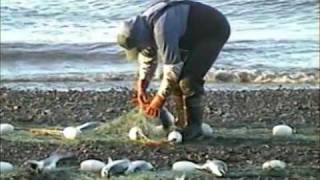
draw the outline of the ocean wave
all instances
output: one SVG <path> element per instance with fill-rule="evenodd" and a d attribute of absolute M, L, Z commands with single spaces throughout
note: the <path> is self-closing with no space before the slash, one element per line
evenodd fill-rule
<path fill-rule="evenodd" d="M 246 70 L 235 70 L 217 69 L 213 69 L 206 74 L 205 80 L 209 82 L 226 83 L 240 83 L 263 84 L 273 83 L 286 84 L 315 84 L 315 85 L 320 83 L 320 73 L 319 69 L 311 69 L 307 71 L 303 72 L 272 72 L 268 71 Z M 1 82 L 95 82 L 118 81 L 131 81 L 135 80 L 137 76 L 136 73 L 129 72 L 123 73 L 79 73 L 57 74 L 48 74 L 42 75 L 38 74 L 32 75 L 23 75 L 7 77 L 3 76 L 1 79 Z M 155 80 L 160 80 L 162 76 L 162 72 L 158 72 L 155 77 Z"/>
<path fill-rule="evenodd" d="M 78 60 L 85 59 L 94 60 L 98 59 L 99 60 L 108 58 L 109 61 L 122 59 L 125 56 L 120 56 L 123 54 L 120 48 L 114 43 L 93 43 L 73 44 L 75 43 L 69 44 L 44 44 L 22 43 L 1 43 L 1 60 L 4 61 L 17 60 L 26 61 L 30 59 L 35 60 L 39 59 L 40 60 L 47 60 L 47 61 L 55 59 L 66 60 Z"/>

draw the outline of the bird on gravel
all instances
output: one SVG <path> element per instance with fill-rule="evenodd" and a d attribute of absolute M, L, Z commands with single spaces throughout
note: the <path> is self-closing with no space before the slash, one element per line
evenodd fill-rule
<path fill-rule="evenodd" d="M 67 153 L 63 153 L 53 152 L 49 157 L 42 160 L 29 160 L 24 164 L 28 165 L 31 170 L 37 172 L 35 173 L 40 173 L 53 170 L 57 168 L 56 167 L 58 162 L 59 161 L 63 159 L 69 158 L 73 156 L 73 154 L 69 152 Z"/>
<path fill-rule="evenodd" d="M 224 176 L 226 173 L 228 169 L 227 164 L 224 162 L 220 160 L 216 160 L 216 159 L 214 160 L 207 160 L 205 164 L 202 165 L 201 169 L 210 171 L 213 174 L 219 177 Z"/>
<path fill-rule="evenodd" d="M 128 170 L 130 165 L 130 161 L 128 159 L 114 160 L 113 160 L 110 158 L 109 157 L 107 165 L 102 168 L 101 172 L 101 176 L 104 177 L 108 177 L 108 178 L 114 175 L 125 174 L 127 170 Z"/>

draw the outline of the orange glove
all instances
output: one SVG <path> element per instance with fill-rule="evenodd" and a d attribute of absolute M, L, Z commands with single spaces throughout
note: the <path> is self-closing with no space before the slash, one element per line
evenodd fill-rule
<path fill-rule="evenodd" d="M 165 98 L 162 97 L 158 95 L 156 95 L 151 102 L 145 109 L 145 115 L 151 118 L 155 118 L 155 117 L 159 116 L 160 110 L 160 109 L 163 105 L 165 101 Z"/>
<path fill-rule="evenodd" d="M 137 94 L 137 99 L 140 107 L 144 107 L 148 102 L 147 93 L 146 95 L 146 90 L 148 82 L 145 80 L 140 80 L 138 81 Z"/>

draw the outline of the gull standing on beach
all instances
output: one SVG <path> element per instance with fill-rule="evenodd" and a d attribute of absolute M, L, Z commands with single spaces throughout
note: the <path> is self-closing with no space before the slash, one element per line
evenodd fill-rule
<path fill-rule="evenodd" d="M 230 26 L 225 16 L 215 8 L 208 5 L 197 2 L 183 0 L 177 1 L 173 1 L 163 0 L 152 5 L 142 13 L 122 23 L 118 32 L 117 39 L 118 44 L 125 49 L 128 59 L 138 59 L 139 63 L 139 76 L 137 84 L 137 100 L 146 115 L 152 118 L 159 116 L 160 111 L 169 95 L 172 94 L 176 104 L 176 109 L 178 116 L 177 126 L 180 126 L 184 141 L 193 140 L 203 135 L 201 129 L 203 109 L 202 100 L 204 93 L 204 77 L 212 66 L 230 35 Z M 151 101 L 148 100 L 146 90 L 155 72 L 159 61 L 163 62 L 163 76 L 158 91 Z"/>

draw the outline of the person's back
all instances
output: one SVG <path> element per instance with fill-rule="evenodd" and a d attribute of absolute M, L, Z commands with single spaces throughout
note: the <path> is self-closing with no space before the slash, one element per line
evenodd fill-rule
<path fill-rule="evenodd" d="M 203 78 L 217 58 L 219 53 L 230 35 L 230 27 L 228 22 L 224 15 L 214 8 L 198 2 L 188 1 L 172 1 L 168 2 L 160 2 L 150 7 L 145 11 L 133 19 L 124 23 L 123 27 L 118 36 L 118 44 L 128 50 L 135 49 L 140 53 L 139 64 L 138 99 L 140 106 L 144 108 L 146 115 L 153 117 L 157 116 L 167 97 L 172 93 L 177 104 L 178 122 L 177 124 L 182 126 L 182 133 L 185 140 L 193 139 L 201 135 L 202 111 L 201 98 L 204 92 L 203 86 L 204 82 Z M 150 104 L 147 103 L 145 91 L 155 71 L 158 60 L 159 58 L 163 63 L 163 77 L 157 94 Z M 187 120 L 187 126 L 183 127 L 183 121 Z"/>

